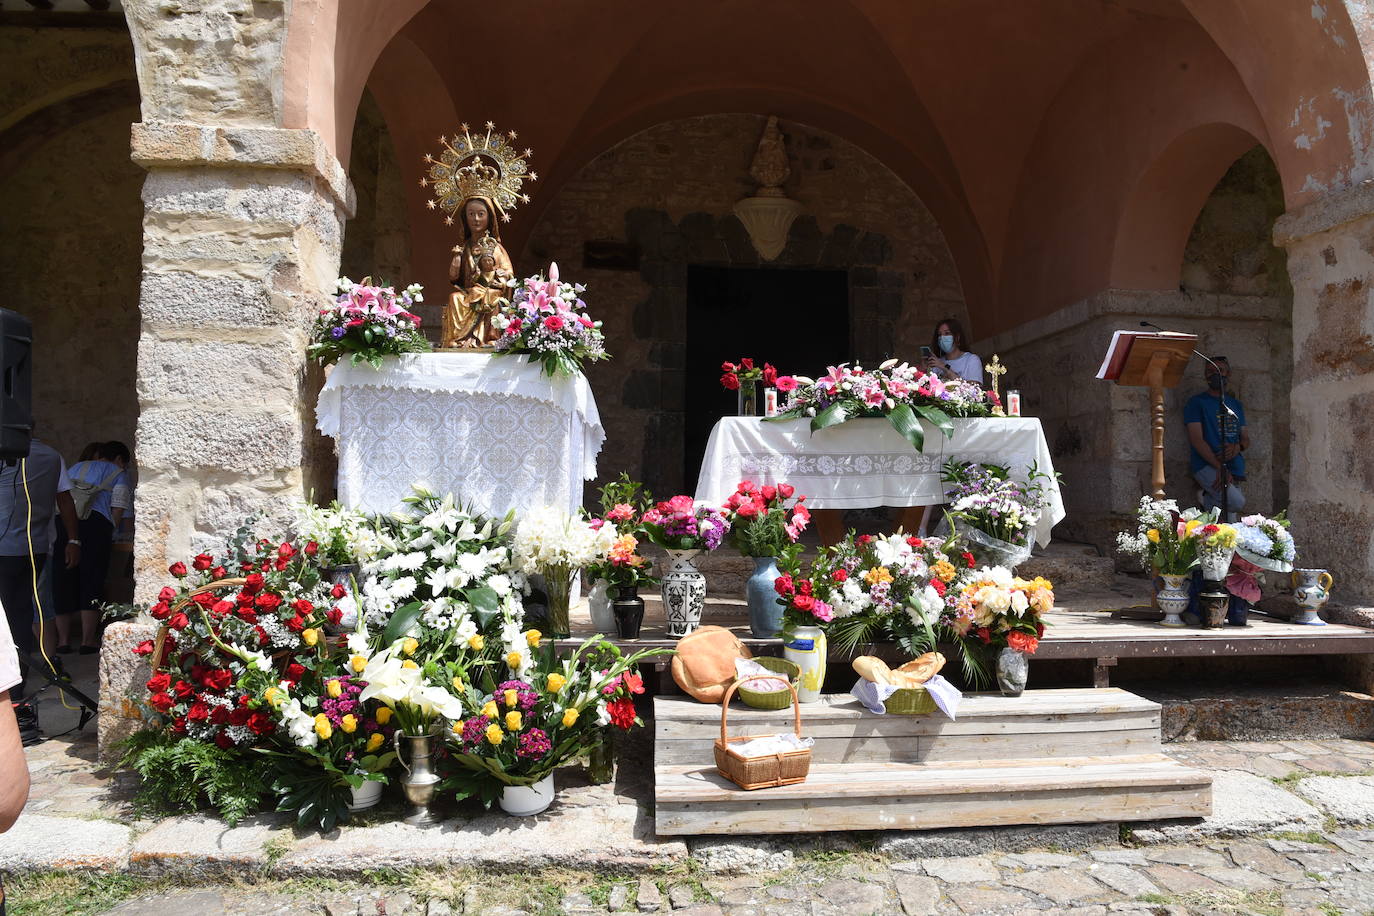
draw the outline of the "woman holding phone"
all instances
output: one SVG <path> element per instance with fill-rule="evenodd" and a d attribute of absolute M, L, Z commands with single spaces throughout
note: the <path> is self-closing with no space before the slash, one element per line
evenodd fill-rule
<path fill-rule="evenodd" d="M 938 322 L 933 333 L 930 348 L 922 347 L 922 355 L 926 369 L 945 379 L 960 378 L 984 385 L 983 365 L 980 358 L 975 354 L 966 351 L 966 341 L 961 323 L 955 318 L 947 318 Z"/>

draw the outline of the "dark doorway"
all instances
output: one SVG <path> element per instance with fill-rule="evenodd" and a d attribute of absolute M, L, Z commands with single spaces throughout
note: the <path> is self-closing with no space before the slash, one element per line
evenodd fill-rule
<path fill-rule="evenodd" d="M 685 490 L 694 492 L 710 431 L 721 416 L 737 413 L 737 395 L 719 385 L 721 363 L 751 356 L 759 366 L 771 362 L 781 374 L 797 374 L 814 377 L 850 358 L 848 282 L 846 270 L 773 269 L 689 266 L 687 274 L 687 324 L 684 471 Z"/>

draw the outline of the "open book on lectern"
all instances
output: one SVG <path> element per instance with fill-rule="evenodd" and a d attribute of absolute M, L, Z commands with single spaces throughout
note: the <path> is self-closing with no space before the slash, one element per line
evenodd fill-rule
<path fill-rule="evenodd" d="M 1096 378 L 1102 380 L 1118 380 L 1129 356 L 1135 339 L 1140 337 L 1189 339 L 1196 340 L 1195 335 L 1180 332 L 1164 331 L 1115 331 Z"/>

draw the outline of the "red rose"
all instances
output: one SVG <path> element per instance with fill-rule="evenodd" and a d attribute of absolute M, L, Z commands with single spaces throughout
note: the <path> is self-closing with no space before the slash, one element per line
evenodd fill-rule
<path fill-rule="evenodd" d="M 742 358 L 740 361 L 740 368 L 743 370 L 752 370 L 754 367 L 754 360 L 751 358 Z"/>
<path fill-rule="evenodd" d="M 226 723 L 228 719 L 228 708 L 221 706 L 214 706 L 211 710 L 209 718 L 210 723 L 217 725 L 222 725 Z"/>
<path fill-rule="evenodd" d="M 255 594 L 262 589 L 265 579 L 261 573 L 254 572 L 246 577 L 246 581 L 243 589 L 250 594 Z"/>
<path fill-rule="evenodd" d="M 289 559 L 295 555 L 297 551 L 290 542 L 284 542 L 279 547 L 277 553 L 278 557 L 281 558 Z"/>
<path fill-rule="evenodd" d="M 914 549 L 919 549 L 923 547 L 923 542 L 921 538 L 912 536 L 907 538 L 907 544 Z"/>
<path fill-rule="evenodd" d="M 848 571 L 842 568 L 839 568 L 832 571 L 831 576 L 833 582 L 840 583 L 846 582 L 849 576 Z"/>
<path fill-rule="evenodd" d="M 275 725 L 267 714 L 259 711 L 252 714 L 245 725 L 256 735 L 262 735 L 269 734 L 275 729 Z"/>
<path fill-rule="evenodd" d="M 178 612 L 167 620 L 167 626 L 173 630 L 180 630 L 189 625 L 189 619 L 185 613 Z"/>
<path fill-rule="evenodd" d="M 236 608 L 236 604 L 227 600 L 219 600 L 212 606 L 211 611 L 217 616 L 222 617 L 234 612 Z"/>
<path fill-rule="evenodd" d="M 342 599 L 346 594 L 346 588 L 341 584 L 335 583 L 331 589 L 331 597 L 336 600 Z"/>
<path fill-rule="evenodd" d="M 227 577 L 227 570 L 222 566 L 217 566 L 212 569 L 210 573 L 212 579 L 219 580 Z"/>
<path fill-rule="evenodd" d="M 233 709 L 229 715 L 229 724 L 238 727 L 245 727 L 252 714 L 252 709 L 240 706 Z"/>
<path fill-rule="evenodd" d="M 971 552 L 965 551 L 961 554 L 968 568 L 973 568 L 975 565 L 975 558 Z"/>
<path fill-rule="evenodd" d="M 741 504 L 736 510 L 739 517 L 747 519 L 755 517 L 759 514 L 759 508 L 752 500 Z"/>
<path fill-rule="evenodd" d="M 737 367 L 733 362 L 726 361 L 722 363 L 721 368 L 723 372 L 732 373 L 736 371 Z"/>
<path fill-rule="evenodd" d="M 225 690 L 232 682 L 232 672 L 228 669 L 218 668 L 207 671 L 202 680 L 205 687 L 212 690 L 221 691 Z"/>
<path fill-rule="evenodd" d="M 873 536 L 865 534 L 857 537 L 855 541 L 856 546 L 865 547 L 874 540 Z"/>
<path fill-rule="evenodd" d="M 343 616 L 341 609 L 337 607 L 333 607 L 327 612 L 326 617 L 330 624 L 332 624 L 336 626 L 340 624 Z"/>
<path fill-rule="evenodd" d="M 287 665 L 284 674 L 284 679 L 294 683 L 299 681 L 307 671 L 302 664 L 293 662 Z"/>
<path fill-rule="evenodd" d="M 207 554 L 200 554 L 195 557 L 193 561 L 193 568 L 199 571 L 204 571 L 210 569 L 213 564 L 213 558 Z"/>
<path fill-rule="evenodd" d="M 192 598 L 192 602 L 203 608 L 209 609 L 216 603 L 216 599 L 214 595 L 209 592 L 203 592 L 196 595 Z"/>
<path fill-rule="evenodd" d="M 1033 654 L 1038 647 L 1038 639 L 1025 632 L 1018 630 L 1013 630 L 1007 634 L 1007 643 L 1008 647 L 1014 650 L 1028 654 Z"/>
<path fill-rule="evenodd" d="M 1045 628 L 1043 623 L 1037 622 L 1035 626 L 1037 638 L 1043 638 Z"/>
<path fill-rule="evenodd" d="M 234 745 L 233 739 L 228 736 L 227 732 L 221 731 L 215 738 L 215 743 L 221 748 L 226 750 L 232 748 Z"/>
<path fill-rule="evenodd" d="M 274 561 L 273 568 L 277 571 L 285 571 L 289 565 L 290 560 L 286 558 L 278 558 Z"/>
<path fill-rule="evenodd" d="M 784 500 L 792 497 L 795 491 L 794 487 L 786 483 L 779 483 L 777 486 L 777 492 Z"/>
<path fill-rule="evenodd" d="M 254 629 L 255 633 L 258 637 L 259 641 L 261 645 L 266 645 L 270 642 L 270 638 L 264 629 L 260 626 L 255 626 Z"/>
<path fill-rule="evenodd" d="M 977 636 L 985 645 L 991 642 L 991 636 L 989 628 L 984 626 L 985 627 L 978 627 L 975 632 Z"/>
<path fill-rule="evenodd" d="M 282 598 L 276 594 L 269 591 L 256 595 L 254 603 L 259 609 L 271 611 L 275 611 L 282 603 Z"/>
<path fill-rule="evenodd" d="M 165 585 L 160 591 L 158 597 L 159 602 L 164 602 L 169 603 L 175 601 L 178 594 L 177 590 Z"/>
<path fill-rule="evenodd" d="M 187 730 L 187 726 L 185 717 L 176 717 L 173 721 L 171 730 L 173 734 L 180 735 L 185 735 Z"/>
<path fill-rule="evenodd" d="M 210 707 L 204 702 L 198 700 L 192 704 L 187 713 L 186 717 L 189 721 L 196 722 L 204 722 L 210 717 Z"/>
<path fill-rule="evenodd" d="M 760 491 L 762 498 L 766 501 L 770 502 L 776 498 L 777 494 L 777 488 L 771 485 L 764 485 Z"/>
<path fill-rule="evenodd" d="M 178 561 L 169 567 L 169 573 L 178 578 L 184 578 L 187 574 L 187 566 L 182 562 Z"/>
<path fill-rule="evenodd" d="M 644 691 L 643 680 L 642 676 L 635 672 L 627 671 L 622 676 L 622 681 L 627 690 L 632 694 L 642 694 Z"/>
<path fill-rule="evenodd" d="M 794 583 L 790 574 L 783 573 L 774 582 L 775 591 L 780 595 L 786 596 L 792 594 L 794 590 Z"/>
<path fill-rule="evenodd" d="M 723 386 L 729 390 L 737 390 L 741 387 L 739 379 L 735 374 L 727 372 L 721 376 L 720 381 Z"/>
<path fill-rule="evenodd" d="M 762 380 L 766 386 L 770 386 L 774 385 L 778 377 L 777 370 L 771 364 L 765 363 L 762 373 Z"/>
<path fill-rule="evenodd" d="M 813 596 L 802 594 L 798 594 L 793 599 L 793 605 L 799 610 L 810 612 L 814 609 L 816 600 Z"/>
<path fill-rule="evenodd" d="M 286 627 L 293 632 L 299 633 L 303 632 L 305 628 L 305 624 L 300 616 L 295 616 L 286 622 Z"/>
<path fill-rule="evenodd" d="M 627 697 L 621 697 L 607 704 L 606 708 L 613 725 L 622 729 L 627 730 L 634 725 L 636 717 L 634 702 Z"/>
<path fill-rule="evenodd" d="M 132 650 L 134 654 L 144 656 L 152 654 L 154 648 L 153 641 L 150 639 L 142 642 Z"/>
<path fill-rule="evenodd" d="M 237 616 L 244 622 L 250 624 L 257 624 L 258 618 L 256 611 L 250 606 L 245 606 L 237 609 Z"/>
<path fill-rule="evenodd" d="M 148 690 L 153 693 L 165 692 L 171 686 L 171 678 L 169 674 L 165 672 L 160 672 L 155 674 L 148 680 L 146 685 Z"/>
<path fill-rule="evenodd" d="M 930 584 L 935 590 L 939 596 L 943 598 L 945 596 L 947 589 L 947 584 L 937 578 L 932 578 Z"/>
<path fill-rule="evenodd" d="M 797 590 L 800 594 L 807 595 L 813 595 L 813 589 L 811 581 L 807 579 L 802 579 L 797 582 Z"/>
<path fill-rule="evenodd" d="M 148 701 L 149 705 L 161 713 L 167 713 L 175 704 L 174 699 L 169 695 L 165 693 L 155 693 Z"/>
<path fill-rule="evenodd" d="M 164 620 L 171 615 L 171 607 L 165 602 L 160 602 L 150 607 L 150 616 L 157 620 Z"/>
<path fill-rule="evenodd" d="M 302 598 L 292 602 L 289 606 L 299 615 L 304 617 L 310 615 L 314 608 L 311 602 Z"/>
<path fill-rule="evenodd" d="M 317 542 L 312 540 L 308 542 L 304 549 L 305 555 L 313 557 L 318 553 L 319 546 Z"/>
<path fill-rule="evenodd" d="M 192 698 L 195 694 L 195 688 L 187 682 L 179 679 L 174 686 L 174 690 L 179 700 L 186 700 Z"/>

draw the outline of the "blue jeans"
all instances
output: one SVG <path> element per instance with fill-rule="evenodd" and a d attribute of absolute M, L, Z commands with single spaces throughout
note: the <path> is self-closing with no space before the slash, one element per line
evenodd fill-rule
<path fill-rule="evenodd" d="M 1208 465 L 1194 472 L 1193 476 L 1202 488 L 1202 508 L 1208 510 L 1218 508 L 1221 503 L 1221 490 L 1218 484 L 1218 469 Z M 1245 507 L 1245 496 L 1236 484 L 1236 478 L 1232 477 L 1226 488 L 1227 512 L 1237 514 Z"/>

